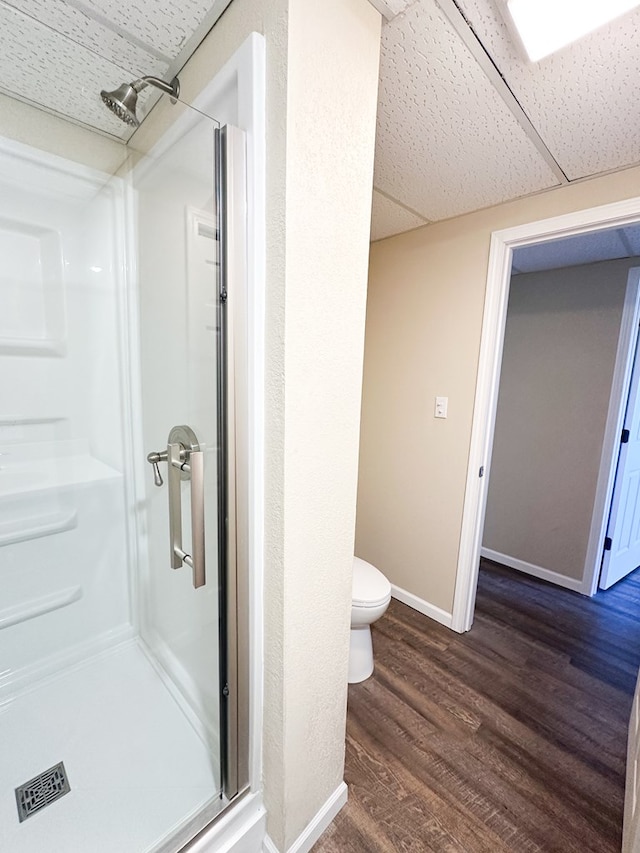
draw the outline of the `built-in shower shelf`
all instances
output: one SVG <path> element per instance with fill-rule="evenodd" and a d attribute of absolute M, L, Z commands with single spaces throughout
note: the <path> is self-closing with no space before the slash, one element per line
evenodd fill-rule
<path fill-rule="evenodd" d="M 0 456 L 0 498 L 15 496 L 21 494 L 38 492 L 107 481 L 122 477 L 121 473 L 89 455 L 67 455 L 49 459 L 34 459 L 1 465 L 4 457 Z"/>
<path fill-rule="evenodd" d="M 21 355 L 42 356 L 64 356 L 66 353 L 66 341 L 62 339 L 48 338 L 38 339 L 20 338 L 0 337 L 0 355 L 12 355 L 17 354 Z"/>
<path fill-rule="evenodd" d="M 5 523 L 0 523 L 0 547 L 64 532 L 73 529 L 77 526 L 77 511 L 47 514 Z"/>
<path fill-rule="evenodd" d="M 0 630 L 29 620 L 69 605 L 79 600 L 82 596 L 82 588 L 78 586 L 72 586 L 50 594 L 29 600 L 20 604 L 0 610 Z"/>

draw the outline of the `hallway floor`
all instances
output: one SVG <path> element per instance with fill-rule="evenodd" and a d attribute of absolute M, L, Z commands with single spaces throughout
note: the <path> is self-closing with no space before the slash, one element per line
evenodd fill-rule
<path fill-rule="evenodd" d="M 620 853 L 628 718 L 640 660 L 640 569 L 611 589 L 590 599 L 483 560 L 473 629 L 459 636 L 395 600 L 374 628 L 375 676 L 349 688 L 345 779 L 349 787 L 349 802 L 312 850 L 316 853 L 372 853 L 376 851 L 412 851 L 416 853 Z"/>

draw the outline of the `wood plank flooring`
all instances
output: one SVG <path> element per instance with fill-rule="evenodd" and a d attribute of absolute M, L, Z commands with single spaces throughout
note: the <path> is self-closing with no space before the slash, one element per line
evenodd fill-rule
<path fill-rule="evenodd" d="M 371 853 L 375 851 L 411 851 L 417 853 L 614 853 L 620 851 L 627 727 L 640 659 L 640 569 L 613 588 L 590 599 L 483 560 L 473 629 L 459 636 L 395 600 L 374 628 L 375 676 L 349 688 L 345 778 L 349 787 L 349 802 L 313 848 L 314 853 Z"/>

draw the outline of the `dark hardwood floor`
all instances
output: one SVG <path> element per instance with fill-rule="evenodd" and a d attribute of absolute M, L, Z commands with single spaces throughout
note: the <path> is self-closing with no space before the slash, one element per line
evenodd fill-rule
<path fill-rule="evenodd" d="M 590 599 L 483 560 L 473 629 L 460 636 L 394 600 L 374 629 L 375 674 L 371 679 L 349 688 L 345 777 L 349 787 L 349 802 L 312 850 L 316 853 L 361 853 L 371 851 L 435 851 L 439 853 L 591 853 L 616 853 L 620 851 L 627 727 L 640 658 L 640 569 L 611 589 Z"/>

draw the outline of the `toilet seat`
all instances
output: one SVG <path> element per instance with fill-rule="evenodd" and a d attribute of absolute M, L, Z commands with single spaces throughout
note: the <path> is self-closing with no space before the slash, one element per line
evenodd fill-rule
<path fill-rule="evenodd" d="M 362 608 L 373 608 L 378 607 L 388 602 L 391 596 L 391 586 L 388 580 L 376 567 L 362 559 L 354 556 L 353 569 L 352 606 Z"/>

